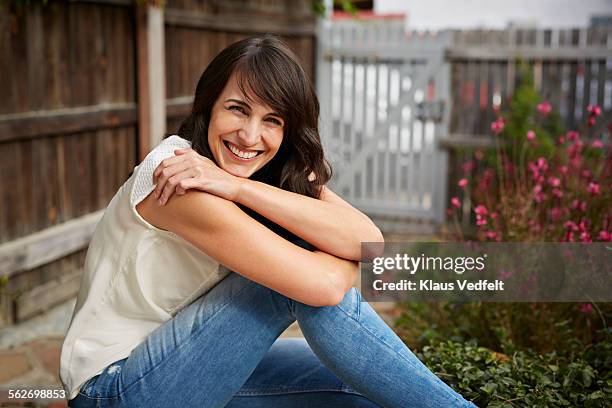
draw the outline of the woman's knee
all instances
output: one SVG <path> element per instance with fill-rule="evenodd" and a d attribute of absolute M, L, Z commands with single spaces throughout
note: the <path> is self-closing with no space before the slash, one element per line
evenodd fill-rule
<path fill-rule="evenodd" d="M 345 293 L 341 302 L 335 306 L 330 306 L 316 307 L 307 305 L 297 302 L 295 302 L 296 317 L 298 320 L 308 318 L 329 318 L 334 316 L 343 318 L 346 317 L 359 320 L 361 311 L 361 306 L 362 298 L 358 289 L 354 287 Z"/>

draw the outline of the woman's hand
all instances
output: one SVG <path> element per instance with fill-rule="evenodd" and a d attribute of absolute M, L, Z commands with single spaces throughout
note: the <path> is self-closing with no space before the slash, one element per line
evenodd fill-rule
<path fill-rule="evenodd" d="M 164 205 L 171 197 L 175 193 L 179 195 L 185 194 L 188 189 L 196 189 L 207 192 L 234 202 L 237 197 L 243 180 L 226 172 L 209 159 L 200 155 L 191 148 L 174 150 L 175 156 L 164 159 L 153 173 L 153 181 L 156 185 L 154 193 L 160 205 Z"/>

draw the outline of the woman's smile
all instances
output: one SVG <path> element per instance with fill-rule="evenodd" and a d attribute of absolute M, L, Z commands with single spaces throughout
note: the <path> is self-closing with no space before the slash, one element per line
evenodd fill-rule
<path fill-rule="evenodd" d="M 226 152 L 230 158 L 239 161 L 254 161 L 256 157 L 262 154 L 264 152 L 261 150 L 255 150 L 245 149 L 241 148 L 235 144 L 227 140 L 224 140 L 223 143 L 226 148 Z"/>

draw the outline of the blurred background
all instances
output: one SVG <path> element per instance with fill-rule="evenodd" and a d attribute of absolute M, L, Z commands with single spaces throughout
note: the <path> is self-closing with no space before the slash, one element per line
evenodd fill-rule
<path fill-rule="evenodd" d="M 610 144 L 612 133 L 612 0 L 331 1 L 305 0 L 0 0 L 0 327 L 0 406 L 20 406 L 5 399 L 9 388 L 59 389 L 59 350 L 75 304 L 88 242 L 107 204 L 141 159 L 168 133 L 174 133 L 190 108 L 197 80 L 210 60 L 224 47 L 248 35 L 271 32 L 281 35 L 301 58 L 304 67 L 316 85 L 321 105 L 320 133 L 335 174 L 330 188 L 375 219 L 388 241 L 610 242 L 612 233 Z M 610 406 L 612 395 L 612 358 L 609 322 L 610 304 L 476 303 L 410 303 L 373 305 L 414 351 L 445 381 L 480 406 Z M 28 401 L 29 406 L 65 406 L 65 401 Z M 293 325 L 284 336 L 300 336 L 299 327 Z"/>

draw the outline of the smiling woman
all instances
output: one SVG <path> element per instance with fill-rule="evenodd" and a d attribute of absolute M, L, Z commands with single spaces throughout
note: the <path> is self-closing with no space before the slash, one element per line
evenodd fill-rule
<path fill-rule="evenodd" d="M 248 97 L 242 93 L 234 74 L 228 81 L 227 85 L 212 109 L 211 120 L 208 131 L 208 141 L 213 157 L 218 158 L 217 165 L 234 176 L 247 178 L 260 169 L 276 155 L 281 145 L 283 138 L 283 118 L 270 107 L 256 103 L 251 106 L 244 100 Z"/>
<path fill-rule="evenodd" d="M 332 173 L 325 159 L 317 128 L 319 108 L 314 90 L 292 52 L 274 35 L 244 39 L 223 50 L 207 67 L 197 85 L 192 112 L 176 134 L 165 138 L 142 162 L 112 200 L 91 241 L 75 312 L 61 352 L 61 377 L 73 407 L 321 407 L 431 407 L 472 406 L 425 367 L 351 286 L 356 278 L 361 241 L 384 242 L 380 232 L 370 219 L 325 187 Z M 277 339 L 296 319 L 306 340 Z"/>

